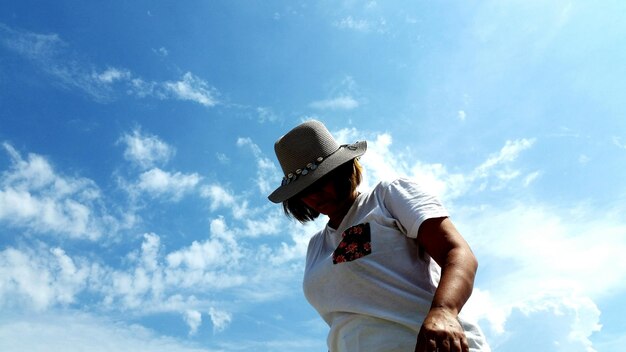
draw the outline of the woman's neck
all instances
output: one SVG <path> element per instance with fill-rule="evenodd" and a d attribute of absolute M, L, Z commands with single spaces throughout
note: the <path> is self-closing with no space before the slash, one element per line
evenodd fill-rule
<path fill-rule="evenodd" d="M 350 196 L 346 197 L 344 201 L 338 206 L 336 212 L 332 214 L 328 214 L 329 219 L 328 226 L 336 230 L 339 226 L 357 198 L 360 193 L 355 191 Z"/>

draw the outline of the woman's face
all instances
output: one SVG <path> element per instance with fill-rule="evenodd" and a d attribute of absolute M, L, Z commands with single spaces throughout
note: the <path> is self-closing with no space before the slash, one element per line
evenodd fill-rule
<path fill-rule="evenodd" d="M 343 200 L 338 199 L 337 193 L 335 189 L 334 183 L 330 177 L 324 177 L 305 189 L 299 196 L 302 201 L 309 207 L 315 211 L 330 217 L 341 207 Z"/>

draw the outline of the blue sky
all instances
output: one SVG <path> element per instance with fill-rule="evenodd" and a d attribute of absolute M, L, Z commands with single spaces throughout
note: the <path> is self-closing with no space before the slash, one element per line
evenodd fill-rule
<path fill-rule="evenodd" d="M 0 310 L 0 351 L 324 351 L 327 328 L 301 294 L 301 276 L 308 237 L 324 220 L 302 226 L 289 220 L 266 198 L 282 178 L 272 149 L 275 139 L 307 118 L 321 119 L 341 141 L 367 140 L 365 190 L 380 179 L 407 175 L 427 185 L 440 195 L 481 262 L 474 293 L 463 313 L 479 321 L 494 351 L 616 351 L 626 343 L 625 311 L 626 287 L 626 33 L 624 1 L 486 1 L 478 3 L 443 1 L 266 1 L 104 2 L 23 0 L 0 2 Z"/>

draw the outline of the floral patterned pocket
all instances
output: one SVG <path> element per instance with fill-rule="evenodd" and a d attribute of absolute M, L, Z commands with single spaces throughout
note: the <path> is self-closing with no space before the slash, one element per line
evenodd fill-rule
<path fill-rule="evenodd" d="M 343 238 L 333 253 L 333 264 L 336 264 L 355 260 L 365 256 L 371 253 L 371 236 L 369 223 L 364 223 L 349 228 L 342 233 Z"/>

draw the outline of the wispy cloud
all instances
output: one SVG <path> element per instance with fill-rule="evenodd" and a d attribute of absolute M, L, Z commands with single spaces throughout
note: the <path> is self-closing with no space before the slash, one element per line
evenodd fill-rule
<path fill-rule="evenodd" d="M 68 49 L 69 45 L 56 34 L 42 34 L 13 29 L 0 22 L 0 43 L 9 50 L 29 60 L 39 69 L 54 78 L 56 83 L 69 89 L 78 89 L 99 102 L 105 102 L 111 99 L 111 81 L 107 82 L 107 78 L 113 78 L 105 74 L 102 78 L 100 74 L 94 73 L 92 65 L 79 61 Z"/>
<path fill-rule="evenodd" d="M 317 101 L 315 101 L 309 104 L 310 107 L 323 110 L 327 109 L 334 110 L 351 110 L 356 108 L 360 105 L 355 99 L 350 96 L 342 96 L 340 97 Z"/>
<path fill-rule="evenodd" d="M 340 28 L 351 29 L 359 31 L 367 31 L 369 30 L 371 26 L 370 22 L 360 19 L 362 20 L 357 20 L 352 17 L 352 16 L 348 16 L 344 18 L 335 23 L 336 26 Z"/>
<path fill-rule="evenodd" d="M 281 177 L 273 161 L 271 161 L 268 157 L 263 155 L 260 149 L 250 138 L 244 137 L 240 137 L 237 141 L 237 146 L 241 148 L 249 148 L 253 155 L 257 159 L 256 172 L 256 183 L 260 192 L 268 195 L 280 181 L 278 181 Z"/>
<path fill-rule="evenodd" d="M 265 107 L 257 107 L 256 111 L 258 115 L 258 121 L 262 123 L 267 122 L 274 122 L 278 120 L 278 116 L 273 112 L 271 108 Z"/>
<path fill-rule="evenodd" d="M 534 139 L 521 139 L 512 141 L 510 140 L 506 141 L 505 145 L 499 152 L 492 155 L 476 169 L 476 173 L 481 176 L 485 175 L 495 167 L 504 163 L 514 161 L 519 155 L 523 151 L 531 147 L 535 141 Z"/>
<path fill-rule="evenodd" d="M 217 90 L 209 86 L 207 82 L 195 76 L 188 71 L 181 80 L 173 82 L 164 82 L 163 85 L 167 91 L 168 91 L 176 98 L 182 100 L 187 100 L 195 102 L 208 107 L 215 106 L 218 102 L 217 97 Z"/>
<path fill-rule="evenodd" d="M 626 143 L 624 142 L 622 142 L 621 138 L 617 137 L 614 136 L 612 139 L 614 145 L 621 149 L 622 149 L 626 150 Z"/>
<path fill-rule="evenodd" d="M 165 57 L 169 55 L 169 51 L 164 47 L 160 47 L 159 49 L 152 49 L 152 51 L 156 54 L 160 56 Z"/>
<path fill-rule="evenodd" d="M 310 108 L 322 110 L 352 110 L 358 108 L 363 102 L 364 98 L 355 98 L 355 97 L 360 97 L 358 85 L 352 76 L 345 76 L 330 85 L 327 99 L 317 100 L 308 104 Z"/>
<path fill-rule="evenodd" d="M 43 63 L 48 63 L 54 59 L 58 55 L 66 49 L 67 45 L 58 35 L 53 33 L 49 34 L 43 34 L 17 30 L 10 27 L 0 22 L 0 43 L 6 48 L 28 59 Z M 52 66 L 50 69 L 55 70 Z"/>
<path fill-rule="evenodd" d="M 350 30 L 367 33 L 368 32 L 372 32 L 385 33 L 387 30 L 387 24 L 385 19 L 381 18 L 374 20 L 356 19 L 351 16 L 347 16 L 339 20 L 334 23 L 335 26 L 341 29 L 345 29 Z"/>
<path fill-rule="evenodd" d="M 231 323 L 232 317 L 230 313 L 211 307 L 209 311 L 210 318 L 213 325 L 214 331 L 222 331 Z"/>
<path fill-rule="evenodd" d="M 215 87 L 210 86 L 208 82 L 190 72 L 186 72 L 181 79 L 174 81 L 156 82 L 158 81 L 147 81 L 142 78 L 132 76 L 127 78 L 127 93 L 141 98 L 152 97 L 162 100 L 171 99 L 195 102 L 206 107 L 212 107 L 220 103 L 218 99 L 219 93 Z"/>
<path fill-rule="evenodd" d="M 497 190 L 511 185 L 514 181 L 521 180 L 520 184 L 527 186 L 541 174 L 538 170 L 524 171 L 513 164 L 522 151 L 531 148 L 535 141 L 534 139 L 523 139 L 506 141 L 501 150 L 488 156 L 486 160 L 472 169 L 464 173 L 456 172 L 449 172 L 445 165 L 436 163 L 432 164 L 423 163 L 418 160 L 407 160 L 413 156 L 397 152 L 392 145 L 392 136 L 388 134 L 379 134 L 368 137 L 368 151 L 362 158 L 367 167 L 372 180 L 388 179 L 399 176 L 408 176 L 418 180 L 446 200 L 453 200 L 473 192 L 480 192 L 486 189 Z M 346 142 L 364 138 L 354 129 L 344 129 L 335 133 Z"/>
<path fill-rule="evenodd" d="M 92 75 L 94 79 L 103 83 L 109 84 L 118 81 L 127 80 L 131 78 L 131 73 L 128 71 L 115 68 L 108 68 L 101 73 L 93 73 Z"/>
<path fill-rule="evenodd" d="M 219 92 L 206 81 L 190 72 L 186 73 L 178 80 L 160 82 L 147 80 L 132 73 L 130 69 L 115 67 L 108 67 L 104 69 L 99 69 L 93 64 L 81 59 L 69 49 L 70 45 L 64 41 L 56 34 L 39 34 L 12 28 L 0 23 L 0 44 L 9 50 L 29 60 L 39 69 L 53 78 L 55 82 L 69 89 L 75 89 L 85 93 L 98 102 L 105 103 L 115 99 L 122 94 L 126 94 L 142 98 L 151 97 L 162 99 L 171 99 L 195 102 L 207 107 L 215 106 L 218 102 Z M 162 55 L 166 55 L 167 51 L 161 47 L 158 52 Z"/>

